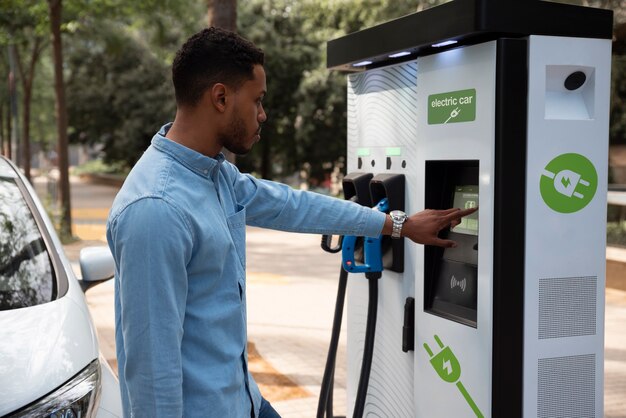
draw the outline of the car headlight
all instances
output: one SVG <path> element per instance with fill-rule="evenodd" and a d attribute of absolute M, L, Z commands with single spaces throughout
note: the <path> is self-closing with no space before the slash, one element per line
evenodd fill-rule
<path fill-rule="evenodd" d="M 92 362 L 83 370 L 59 388 L 35 402 L 7 416 L 6 418 L 21 418 L 25 417 L 50 418 L 89 418 L 94 417 L 99 401 L 101 385 L 101 373 L 99 361 L 97 359 Z"/>

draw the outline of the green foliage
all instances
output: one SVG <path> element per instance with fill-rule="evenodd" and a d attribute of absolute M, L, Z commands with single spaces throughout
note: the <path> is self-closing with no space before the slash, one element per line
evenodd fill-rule
<path fill-rule="evenodd" d="M 173 52 L 188 33 L 198 29 L 199 15 L 204 10 L 199 1 L 181 2 L 177 0 L 63 0 L 63 42 L 66 55 L 66 62 L 73 59 L 72 64 L 66 64 L 66 77 L 76 82 L 67 87 L 70 121 L 77 123 L 69 128 L 74 140 L 97 142 L 105 138 L 107 158 L 132 164 L 144 149 L 146 128 L 153 133 L 157 126 L 173 117 L 173 97 L 168 89 L 168 68 Z M 50 28 L 47 2 L 42 0 L 0 0 L 0 75 L 4 80 L 8 72 L 6 45 L 15 45 L 24 62 L 31 54 L 34 37 L 49 38 Z M 31 134 L 33 141 L 42 144 L 42 149 L 49 149 L 56 140 L 53 77 L 50 54 L 43 53 L 40 57 L 34 80 L 31 117 Z M 116 90 L 98 93 L 94 91 L 104 86 L 91 82 L 100 82 L 105 71 L 110 71 L 104 87 Z M 6 83 L 0 83 L 0 100 L 6 104 Z M 120 121 L 120 115 L 124 115 L 123 123 L 105 128 L 105 122 Z M 91 112 L 82 116 L 80 106 Z M 151 101 L 156 101 L 152 110 L 148 108 Z M 80 99 L 78 103 L 71 102 L 75 98 Z M 165 114 L 160 108 L 168 109 Z M 80 87 L 80 80 L 86 83 Z"/>
<path fill-rule="evenodd" d="M 260 173 L 264 177 L 272 178 L 276 175 L 287 175 L 304 168 L 308 170 L 311 177 L 319 182 L 323 181 L 334 165 L 345 159 L 346 117 L 346 86 L 345 75 L 328 71 L 325 66 L 326 41 L 415 11 L 421 5 L 435 1 L 363 0 L 340 1 L 324 0 L 251 0 L 240 4 L 238 28 L 241 34 L 265 50 L 268 91 L 264 104 L 269 119 L 263 128 L 262 139 L 248 156 L 236 160 L 242 170 Z"/>
<path fill-rule="evenodd" d="M 269 118 L 263 127 L 262 140 L 247 157 L 238 157 L 237 163 L 242 170 L 258 172 L 263 177 L 272 177 L 273 172 L 289 174 L 297 168 L 299 159 L 294 141 L 295 133 L 294 123 L 297 115 L 297 93 L 305 70 L 316 66 L 318 61 L 317 44 L 303 33 L 302 28 L 305 19 L 302 12 L 300 2 L 289 0 L 274 0 L 270 1 L 254 0 L 240 4 L 238 28 L 241 34 L 265 50 L 265 64 L 268 92 L 264 100 L 264 107 Z"/>
<path fill-rule="evenodd" d="M 91 160 L 79 166 L 74 167 L 71 173 L 75 175 L 90 174 L 104 174 L 119 175 L 124 176 L 128 174 L 128 167 L 122 162 L 116 162 L 109 164 L 105 163 L 102 159 L 94 159 L 96 160 Z"/>
<path fill-rule="evenodd" d="M 49 32 L 49 24 L 47 19 L 48 13 L 47 2 L 38 0 L 0 0 L 0 45 L 17 44 L 28 42 L 33 36 L 47 36 Z"/>
<path fill-rule="evenodd" d="M 198 3 L 192 8 L 182 2 L 147 0 L 135 2 L 127 2 L 116 0 L 98 0 L 99 7 L 84 14 L 74 21 L 72 36 L 68 37 L 66 56 L 68 75 L 67 92 L 70 141 L 102 146 L 104 159 L 107 164 L 121 163 L 127 168 L 131 168 L 147 147 L 156 130 L 164 123 L 173 120 L 175 112 L 174 94 L 169 75 L 171 61 L 176 50 L 189 33 L 200 28 L 198 13 L 201 9 Z M 88 0 L 75 0 L 75 6 Z"/>
<path fill-rule="evenodd" d="M 48 150 L 53 149 L 56 142 L 56 135 L 57 135 L 54 109 L 55 103 L 54 81 L 51 54 L 47 53 L 42 55 L 36 69 L 36 74 L 34 78 L 33 96 L 31 106 L 31 115 L 30 130 L 31 142 L 39 144 L 43 150 Z"/>
<path fill-rule="evenodd" d="M 610 246 L 615 246 L 626 247 L 626 222 L 607 222 L 607 244 Z"/>
<path fill-rule="evenodd" d="M 159 60 L 121 25 L 103 21 L 97 31 L 80 31 L 66 52 L 66 60 L 70 75 L 67 84 L 68 110 L 70 129 L 70 141 L 94 144 L 102 144 L 106 162 L 121 161 L 131 167 L 147 147 L 156 129 L 165 121 L 172 120 L 174 115 L 173 89 L 168 81 L 168 66 Z"/>
<path fill-rule="evenodd" d="M 346 115 L 346 75 L 326 69 L 326 41 L 445 2 L 441 0 L 247 0 L 238 2 L 238 31 L 265 50 L 268 91 L 264 104 L 269 117 L 262 131 L 262 139 L 248 156 L 236 158 L 240 169 L 268 178 L 284 177 L 306 169 L 314 180 L 321 181 L 345 159 Z M 64 0 L 64 42 L 71 141 L 102 145 L 106 164 L 120 162 L 129 168 L 139 157 L 157 128 L 174 117 L 175 106 L 169 71 L 174 54 L 185 39 L 205 25 L 206 2 L 202 0 Z M 47 2 L 42 0 L 0 0 L 0 75 L 4 80 L 8 71 L 6 45 L 13 44 L 27 55 L 34 36 L 48 36 Z M 33 141 L 43 143 L 46 149 L 55 140 L 53 83 L 50 54 L 44 52 L 36 69 L 32 111 L 31 134 Z M 626 57 L 617 55 L 613 59 L 612 79 L 611 144 L 626 144 Z M 617 21 L 623 13 L 622 0 L 562 0 L 569 3 L 614 9 Z M 0 84 L 0 100 L 6 104 L 6 83 Z"/>
<path fill-rule="evenodd" d="M 48 37 L 49 30 L 47 3 L 42 1 L 34 0 L 0 0 L 0 52 L 0 77 L 5 80 L 6 75 L 10 72 L 7 51 L 11 48 L 15 54 L 15 58 L 21 62 L 26 77 L 30 78 L 29 69 L 33 54 L 36 50 L 36 63 L 41 56 L 40 52 L 45 45 Z M 20 76 L 19 66 L 17 64 L 14 69 L 15 84 L 18 92 L 17 97 L 25 95 L 22 89 L 24 80 Z M 5 83 L 0 83 L 0 99 L 4 103 L 8 102 L 9 91 Z M 19 126 L 19 132 L 23 128 L 21 119 L 12 121 Z M 8 118 L 8 109 L 6 113 L 0 105 L 0 112 L 3 112 L 3 118 Z M 32 116 L 30 127 L 33 127 Z M 0 127 L 0 135 L 4 129 Z M 32 97 L 30 103 L 34 103 Z M 31 115 L 34 113 L 31 107 Z M 18 114 L 24 110 L 20 109 Z M 20 98 L 20 105 L 23 104 Z"/>

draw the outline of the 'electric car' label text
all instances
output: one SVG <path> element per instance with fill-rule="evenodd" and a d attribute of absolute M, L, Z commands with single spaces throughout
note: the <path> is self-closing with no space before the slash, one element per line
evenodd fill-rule
<path fill-rule="evenodd" d="M 428 96 L 428 124 L 432 125 L 474 121 L 476 116 L 476 89 L 463 90 L 437 94 Z"/>

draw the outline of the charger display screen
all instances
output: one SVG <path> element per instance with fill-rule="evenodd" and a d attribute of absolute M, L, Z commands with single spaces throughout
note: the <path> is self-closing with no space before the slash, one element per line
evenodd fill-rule
<path fill-rule="evenodd" d="M 457 185 L 454 189 L 453 207 L 455 208 L 466 209 L 478 207 L 479 198 L 478 187 L 477 185 Z M 470 235 L 478 235 L 478 211 L 461 219 L 461 223 L 452 229 L 452 232 Z"/>

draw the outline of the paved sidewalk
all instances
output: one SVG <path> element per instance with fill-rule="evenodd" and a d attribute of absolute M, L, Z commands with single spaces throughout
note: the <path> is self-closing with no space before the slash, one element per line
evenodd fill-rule
<path fill-rule="evenodd" d="M 248 247 L 248 338 L 255 343 L 260 355 L 282 373 L 303 387 L 310 393 L 310 397 L 271 403 L 284 418 L 314 417 L 317 409 L 318 397 L 329 344 L 337 289 L 340 260 L 339 254 L 327 254 L 320 249 L 320 235 L 291 234 L 248 227 L 247 239 Z M 344 321 L 337 359 L 337 368 L 335 376 L 334 415 L 346 415 L 346 337 Z"/>
<path fill-rule="evenodd" d="M 626 291 L 607 289 L 606 293 L 605 324 L 605 417 L 610 418 L 626 418 Z"/>
<path fill-rule="evenodd" d="M 303 389 L 297 398 L 271 402 L 284 418 L 309 418 L 315 416 L 321 381 L 330 336 L 337 286 L 340 257 L 322 252 L 319 245 L 320 235 L 290 234 L 248 227 L 248 299 L 249 339 L 264 360 Z M 605 418 L 626 418 L 626 292 L 608 288 L 606 304 Z M 80 226 L 74 231 L 89 241 L 81 244 L 104 244 L 104 217 L 115 193 L 114 188 L 73 183 L 72 190 L 76 224 Z M 87 294 L 89 306 L 98 328 L 101 350 L 110 362 L 115 363 L 113 305 L 113 283 L 111 281 L 91 289 Z M 346 378 L 345 322 L 338 355 L 335 390 L 335 415 L 346 415 L 345 382 Z M 77 245 L 71 249 L 71 258 L 77 260 Z"/>
<path fill-rule="evenodd" d="M 248 228 L 248 260 L 249 282 L 248 294 L 249 314 L 249 338 L 256 343 L 259 353 L 277 369 L 312 392 L 311 398 L 284 401 L 274 404 L 278 412 L 286 418 L 310 418 L 315 416 L 321 381 L 330 336 L 337 284 L 339 256 L 322 252 L 319 246 L 319 236 L 292 234 Z M 626 292 L 607 288 L 606 295 L 605 346 L 605 418 L 626 418 Z M 339 350 L 335 398 L 335 415 L 346 415 L 345 379 L 346 365 L 345 354 L 345 321 Z"/>
<path fill-rule="evenodd" d="M 315 416 L 320 387 L 330 336 L 337 286 L 339 256 L 323 253 L 319 247 L 319 238 L 315 236 L 284 233 L 248 228 L 248 298 L 249 340 L 254 343 L 259 354 L 278 371 L 309 392 L 307 396 L 271 403 L 284 418 L 310 418 Z M 606 296 L 605 381 L 605 418 L 626 418 L 626 292 L 607 288 Z M 109 282 L 88 291 L 88 302 L 98 329 L 101 349 L 108 360 L 114 362 L 115 357 L 112 303 L 113 285 Z M 335 392 L 335 415 L 346 415 L 346 344 L 345 323 L 338 353 Z"/>

